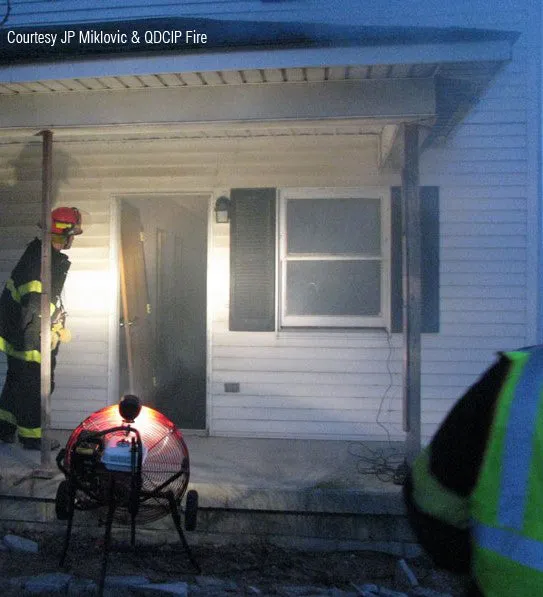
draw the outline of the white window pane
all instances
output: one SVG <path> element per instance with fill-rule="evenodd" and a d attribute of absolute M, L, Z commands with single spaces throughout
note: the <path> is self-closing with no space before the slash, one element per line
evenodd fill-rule
<path fill-rule="evenodd" d="M 287 265 L 286 288 L 286 316 L 376 316 L 380 314 L 381 295 L 380 291 L 381 279 L 381 261 L 289 261 Z"/>
<path fill-rule="evenodd" d="M 318 199 L 288 200 L 286 213 L 287 235 L 287 255 L 299 254 L 360 254 L 380 256 L 381 244 L 380 199 Z"/>

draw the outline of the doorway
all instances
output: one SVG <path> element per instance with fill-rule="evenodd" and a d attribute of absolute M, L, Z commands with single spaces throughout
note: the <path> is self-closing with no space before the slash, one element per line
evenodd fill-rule
<path fill-rule="evenodd" d="M 133 371 L 132 378 L 142 377 L 141 370 L 145 370 L 152 381 L 152 387 L 147 389 L 148 399 L 143 402 L 161 411 L 181 429 L 205 430 L 206 426 L 207 291 L 208 194 L 180 194 L 173 196 L 124 197 L 121 201 L 121 247 L 130 247 L 130 251 L 138 250 L 138 239 L 142 258 L 141 264 L 124 273 L 137 278 L 139 300 L 135 301 L 129 284 L 124 283 L 121 275 L 121 306 L 123 333 L 121 333 L 120 372 L 121 390 L 126 391 L 131 378 L 130 367 Z M 134 212 L 139 219 L 140 238 L 135 240 Z M 146 337 L 146 350 L 138 349 L 138 334 Z M 121 249 L 121 274 L 129 262 Z M 139 312 L 130 314 L 128 304 L 140 304 Z M 142 309 L 143 295 L 148 297 L 147 305 Z M 146 369 L 148 360 L 150 369 Z"/>

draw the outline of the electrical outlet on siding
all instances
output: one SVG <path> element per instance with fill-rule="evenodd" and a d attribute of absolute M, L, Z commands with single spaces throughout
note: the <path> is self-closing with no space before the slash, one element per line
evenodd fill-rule
<path fill-rule="evenodd" d="M 224 385 L 224 391 L 227 393 L 239 393 L 240 391 L 240 386 L 239 382 L 225 382 Z"/>

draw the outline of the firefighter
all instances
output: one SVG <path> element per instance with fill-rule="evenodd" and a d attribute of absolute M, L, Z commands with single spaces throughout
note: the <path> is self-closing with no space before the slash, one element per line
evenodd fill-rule
<path fill-rule="evenodd" d="M 41 239 L 35 238 L 27 247 L 7 282 L 0 298 L 0 349 L 7 354 L 8 367 L 4 386 L 0 399 L 0 440 L 14 444 L 17 436 L 24 449 L 41 450 L 41 374 L 40 370 L 41 356 L 40 324 L 41 300 Z M 74 236 L 82 233 L 82 220 L 80 211 L 73 207 L 60 207 L 53 210 L 51 216 L 51 237 L 52 241 L 51 264 L 51 369 L 51 392 L 54 388 L 54 371 L 60 342 L 69 340 L 69 333 L 65 326 L 65 313 L 62 303 L 61 295 L 70 265 L 69 257 L 60 251 L 69 249 L 72 245 Z M 53 449 L 58 447 L 58 443 L 54 442 Z"/>
<path fill-rule="evenodd" d="M 439 567 L 469 576 L 468 597 L 510 597 L 543 595 L 543 437 L 543 346 L 535 346 L 501 354 L 499 358 L 456 404 L 430 443 L 414 461 L 404 486 L 404 496 L 410 521 L 419 541 Z"/>

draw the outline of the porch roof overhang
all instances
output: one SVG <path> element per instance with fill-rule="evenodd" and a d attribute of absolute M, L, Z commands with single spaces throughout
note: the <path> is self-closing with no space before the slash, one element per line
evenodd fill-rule
<path fill-rule="evenodd" d="M 69 52 L 57 53 L 50 51 L 29 57 L 11 48 L 12 56 L 0 61 L 0 131 L 1 135 L 28 134 L 29 129 L 51 128 L 64 135 L 84 130 L 117 135 L 129 129 L 144 131 L 157 127 L 179 128 L 210 124 L 231 131 L 234 125 L 261 136 L 261 123 L 288 123 L 293 131 L 310 123 L 356 126 L 359 134 L 380 134 L 384 161 L 392 149 L 399 124 L 417 122 L 427 125 L 426 147 L 445 139 L 481 96 L 502 66 L 510 60 L 517 33 L 466 29 L 351 27 L 329 27 L 322 25 L 217 22 L 206 20 L 199 29 L 216 32 L 209 47 L 195 44 L 184 50 L 134 46 L 98 51 L 94 46 L 74 48 Z M 140 23 L 128 23 L 121 31 L 142 28 Z M 58 34 L 67 29 L 83 29 L 77 25 L 57 27 Z M 39 30 L 53 32 L 53 25 Z M 5 28 L 2 43 L 6 47 Z"/>

